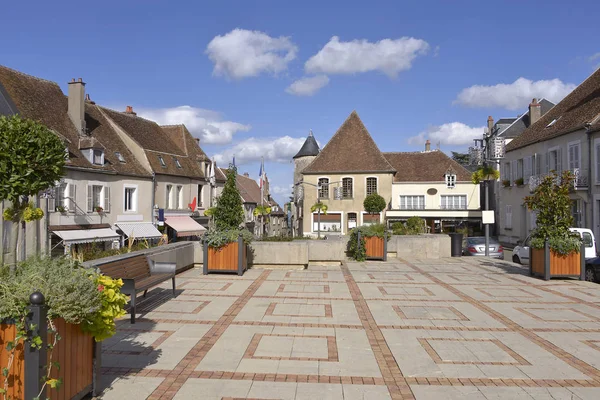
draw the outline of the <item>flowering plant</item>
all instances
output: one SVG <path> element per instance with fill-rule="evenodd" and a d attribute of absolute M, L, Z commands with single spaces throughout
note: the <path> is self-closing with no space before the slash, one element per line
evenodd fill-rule
<path fill-rule="evenodd" d="M 115 319 L 119 318 L 125 315 L 124 307 L 127 301 L 127 296 L 121 293 L 120 289 L 123 285 L 122 279 L 113 279 L 104 275 L 98 275 L 94 276 L 97 289 L 101 294 L 101 307 L 82 324 L 82 330 L 93 335 L 96 341 L 101 341 L 110 337 L 116 333 L 116 328 Z"/>

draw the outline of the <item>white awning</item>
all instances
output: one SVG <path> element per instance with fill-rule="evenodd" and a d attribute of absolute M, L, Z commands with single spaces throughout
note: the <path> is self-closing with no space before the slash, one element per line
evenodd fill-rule
<path fill-rule="evenodd" d="M 110 228 L 102 228 L 100 229 L 72 230 L 54 231 L 52 232 L 60 237 L 66 244 L 72 244 L 110 241 L 120 239 L 120 235 Z"/>
<path fill-rule="evenodd" d="M 116 223 L 115 225 L 128 237 L 136 239 L 153 238 L 160 238 L 162 235 L 158 230 L 152 223 L 148 222 L 138 222 L 136 223 Z"/>
<path fill-rule="evenodd" d="M 199 236 L 203 235 L 206 230 L 203 226 L 198 223 L 188 216 L 167 216 L 165 219 L 165 223 L 175 230 L 178 237 L 193 236 Z"/>

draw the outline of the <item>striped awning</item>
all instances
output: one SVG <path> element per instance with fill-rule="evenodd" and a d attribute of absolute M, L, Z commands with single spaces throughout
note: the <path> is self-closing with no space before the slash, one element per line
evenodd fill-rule
<path fill-rule="evenodd" d="M 177 237 L 195 236 L 199 236 L 203 235 L 206 230 L 203 226 L 198 223 L 188 216 L 169 216 L 165 218 L 165 223 L 177 232 Z"/>
<path fill-rule="evenodd" d="M 66 244 L 90 243 L 95 242 L 102 242 L 116 240 L 120 239 L 120 234 L 109 228 L 102 228 L 100 229 L 70 230 L 58 231 L 53 231 L 53 233 L 60 237 L 64 242 Z"/>
<path fill-rule="evenodd" d="M 152 223 L 148 222 L 136 222 L 134 223 L 116 223 L 115 225 L 128 237 L 136 239 L 145 239 L 160 238 L 162 235 L 158 230 Z"/>

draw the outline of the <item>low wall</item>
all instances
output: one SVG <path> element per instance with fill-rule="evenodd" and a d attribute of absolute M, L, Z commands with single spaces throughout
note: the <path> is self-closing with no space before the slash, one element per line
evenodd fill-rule
<path fill-rule="evenodd" d="M 388 257 L 393 257 L 423 258 L 434 259 L 450 257 L 451 253 L 450 236 L 443 234 L 428 234 L 426 235 L 395 235 L 390 238 L 387 249 L 388 253 Z"/>
<path fill-rule="evenodd" d="M 338 263 L 347 259 L 346 253 L 347 237 L 342 238 L 338 238 L 330 240 L 316 240 L 308 241 L 308 258 L 309 262 L 336 262 Z"/>
<path fill-rule="evenodd" d="M 274 242 L 261 242 L 257 241 L 252 243 L 252 254 L 250 258 L 251 266 L 257 268 L 284 267 L 295 268 L 304 268 L 309 262 L 309 253 L 310 241 Z"/>

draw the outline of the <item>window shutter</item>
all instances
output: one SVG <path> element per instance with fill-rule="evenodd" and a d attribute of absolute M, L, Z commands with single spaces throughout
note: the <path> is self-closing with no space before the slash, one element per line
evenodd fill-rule
<path fill-rule="evenodd" d="M 550 160 L 551 153 L 546 153 L 545 158 L 545 168 L 544 173 L 550 173 L 550 164 L 549 160 Z"/>
<path fill-rule="evenodd" d="M 104 207 L 103 205 L 104 212 L 110 212 L 110 187 L 106 186 L 104 188 Z"/>
<path fill-rule="evenodd" d="M 68 186 L 68 209 L 71 213 L 76 211 L 76 185 L 71 183 Z"/>
<path fill-rule="evenodd" d="M 54 187 L 53 190 L 52 196 L 47 198 L 48 204 L 48 211 L 51 212 L 55 211 L 56 210 L 56 206 L 55 197 L 57 197 L 58 193 L 58 188 Z"/>
<path fill-rule="evenodd" d="M 93 211 L 93 198 L 92 187 L 91 185 L 87 185 L 87 212 L 89 213 Z"/>
<path fill-rule="evenodd" d="M 558 173 L 562 172 L 562 149 L 559 148 L 557 151 L 557 171 Z"/>

